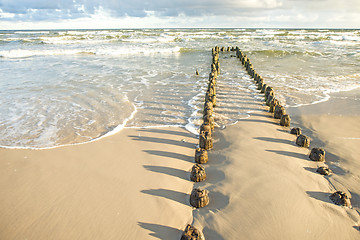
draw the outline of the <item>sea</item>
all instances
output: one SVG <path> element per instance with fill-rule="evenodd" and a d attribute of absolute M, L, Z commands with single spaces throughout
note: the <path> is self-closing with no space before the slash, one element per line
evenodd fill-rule
<path fill-rule="evenodd" d="M 198 128 L 202 121 L 202 111 L 212 57 L 211 50 L 214 46 L 225 47 L 239 47 L 250 59 L 258 73 L 263 77 L 265 82 L 273 86 L 278 97 L 288 109 L 328 101 L 333 93 L 353 90 L 360 87 L 360 30 L 322 29 L 120 29 L 118 30 L 66 30 L 0 31 L 0 147 L 11 148 L 43 149 L 94 141 L 116 133 L 125 128 L 159 128 L 167 126 L 183 127 L 193 134 L 198 134 Z M 221 53 L 220 61 L 221 73 L 218 80 L 218 96 L 224 91 L 250 94 L 255 102 L 260 96 L 253 83 L 232 51 Z M 251 115 L 259 105 L 223 99 L 215 116 L 218 127 L 223 128 Z"/>

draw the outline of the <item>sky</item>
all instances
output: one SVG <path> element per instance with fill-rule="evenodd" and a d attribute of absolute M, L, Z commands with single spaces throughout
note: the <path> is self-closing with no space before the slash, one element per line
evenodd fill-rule
<path fill-rule="evenodd" d="M 125 28 L 190 28 L 194 27 L 201 28 L 356 28 L 360 28 L 360 0 L 347 0 L 343 1 L 335 0 L 0 0 L 0 30 L 23 29 L 102 29 Z"/>

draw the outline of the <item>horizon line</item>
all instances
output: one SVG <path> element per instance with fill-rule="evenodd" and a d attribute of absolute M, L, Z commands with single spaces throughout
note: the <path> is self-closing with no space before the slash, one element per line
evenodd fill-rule
<path fill-rule="evenodd" d="M 320 27 L 303 27 L 305 28 L 299 27 L 136 27 L 134 28 L 50 28 L 18 29 L 0 29 L 0 31 L 45 31 L 66 30 L 79 30 L 83 31 L 90 30 L 137 30 L 150 29 L 154 30 L 161 29 L 271 29 L 292 30 L 360 30 L 360 28 L 342 28 Z"/>

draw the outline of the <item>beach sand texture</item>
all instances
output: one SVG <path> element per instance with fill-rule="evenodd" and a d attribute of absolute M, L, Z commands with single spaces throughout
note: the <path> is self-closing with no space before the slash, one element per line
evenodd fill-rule
<path fill-rule="evenodd" d="M 308 157 L 310 149 L 298 147 L 295 143 L 296 136 L 289 134 L 289 128 L 280 126 L 263 105 L 263 101 L 259 98 L 257 102 L 260 108 L 253 111 L 250 117 L 224 129 L 216 129 L 214 136 L 214 149 L 209 152 L 209 161 L 206 165 L 207 181 L 193 184 L 189 179 L 189 173 L 194 163 L 195 146 L 199 140 L 183 128 L 174 127 L 133 129 L 128 127 L 115 135 L 91 143 L 41 150 L 0 149 L 0 239 L 179 239 L 184 228 L 189 222 L 202 231 L 206 239 L 360 239 L 359 224 L 359 156 L 358 140 L 345 137 L 359 137 L 359 114 L 334 117 L 327 114 L 302 113 L 294 116 L 294 123 L 302 127 L 312 140 L 311 147 L 324 147 L 327 152 L 328 164 L 335 173 L 328 178 L 316 173 L 316 168 L 325 164 L 311 161 Z M 210 204 L 202 209 L 194 209 L 189 204 L 189 196 L 194 186 L 209 190 Z M 248 92 L 232 92 L 224 86 L 218 91 L 218 105 L 224 99 L 231 98 L 235 101 L 255 102 Z M 337 190 L 349 192 L 353 199 L 353 208 L 337 206 L 329 200 L 329 195 Z M 352 133 L 345 136 L 341 133 Z"/>
<path fill-rule="evenodd" d="M 126 129 L 118 134 L 96 142 L 47 150 L 11 150 L 1 149 L 1 210 L 0 239 L 7 239 L 170 239 L 180 235 L 180 229 L 192 220 L 192 209 L 187 202 L 187 194 L 191 192 L 193 183 L 189 180 L 188 172 L 193 164 L 194 144 L 196 139 L 182 128 L 166 128 L 164 129 Z"/>
<path fill-rule="evenodd" d="M 206 168 L 208 178 L 205 182 L 195 184 L 210 190 L 210 205 L 202 209 L 193 210 L 188 203 L 188 197 L 194 185 L 189 179 L 189 171 L 193 164 L 194 146 L 198 140 L 181 128 L 139 129 L 125 129 L 118 134 L 92 143 L 46 150 L 18 150 L 0 149 L 1 161 L 1 226 L 0 235 L 2 239 L 178 239 L 183 228 L 190 222 L 203 231 L 207 239 L 359 239 L 359 233 L 356 227 L 359 223 L 359 215 L 355 210 L 334 205 L 329 199 L 329 194 L 335 191 L 329 180 L 314 172 L 318 164 L 307 158 L 309 150 L 295 146 L 295 136 L 289 134 L 287 128 L 281 127 L 265 110 L 258 112 L 251 117 L 225 129 L 216 131 L 214 148 L 209 155 L 209 162 Z M 358 182 L 349 183 L 358 194 Z"/>

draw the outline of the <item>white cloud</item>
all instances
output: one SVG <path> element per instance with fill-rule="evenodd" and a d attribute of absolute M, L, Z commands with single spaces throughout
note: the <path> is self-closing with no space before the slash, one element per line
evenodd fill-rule
<path fill-rule="evenodd" d="M 305 27 L 331 27 L 360 28 L 359 20 L 360 0 L 348 0 L 346 4 L 337 0 L 206 0 L 97 0 L 0 0 L 0 29 L 19 28 L 108 28 L 177 27 Z"/>
<path fill-rule="evenodd" d="M 0 9 L 0 20 L 2 18 L 11 19 L 15 17 L 15 14 L 13 13 L 9 13 L 5 12 L 4 13 L 2 9 Z"/>

